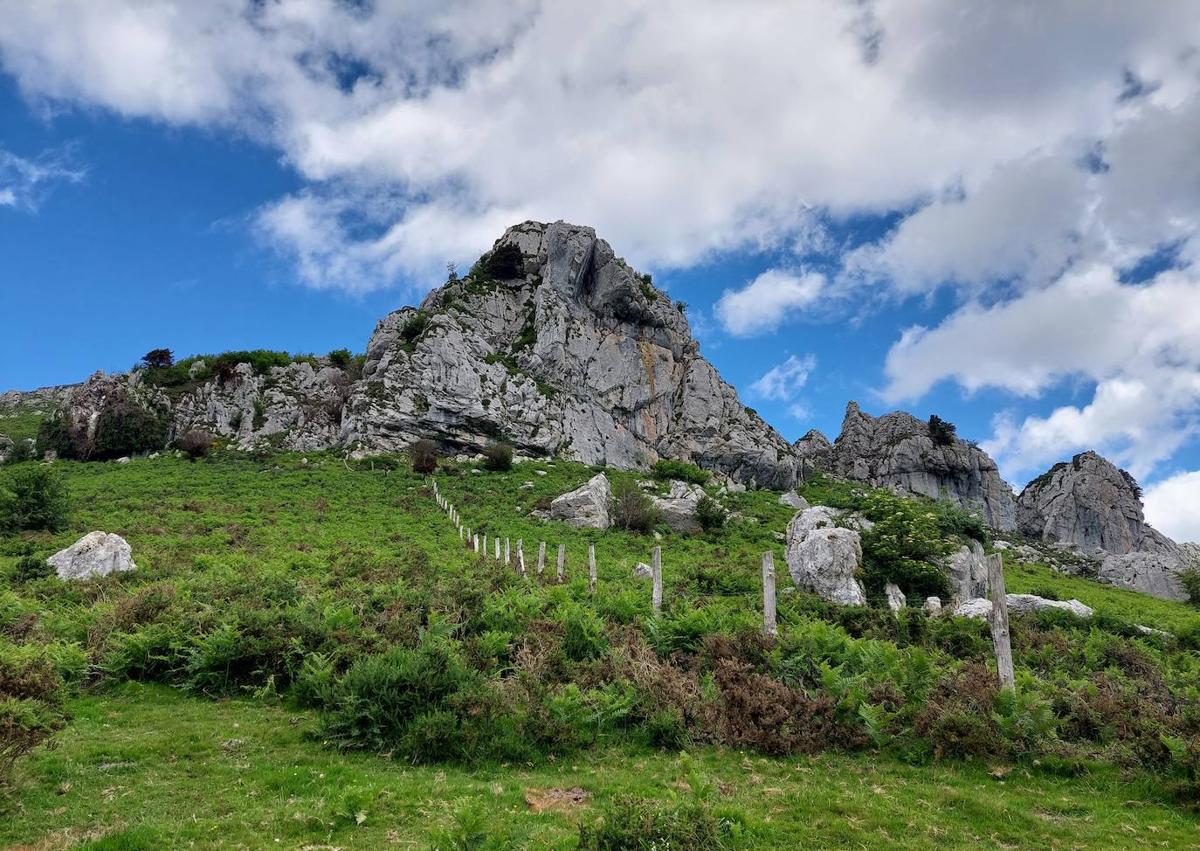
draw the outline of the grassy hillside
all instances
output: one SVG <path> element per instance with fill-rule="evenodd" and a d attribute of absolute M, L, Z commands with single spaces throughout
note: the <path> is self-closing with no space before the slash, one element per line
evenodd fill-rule
<path fill-rule="evenodd" d="M 726 496 L 737 517 L 721 531 L 692 535 L 584 531 L 529 518 L 528 511 L 595 474 L 577 463 L 528 463 L 501 474 L 451 465 L 438 472 L 439 485 L 473 528 L 523 540 L 531 569 L 539 540 L 568 547 L 567 584 L 540 583 L 466 551 L 422 479 L 387 459 L 350 466 L 331 456 L 220 454 L 197 464 L 169 457 L 123 464 L 58 463 L 74 504 L 68 530 L 0 539 L 0 655 L 32 652 L 49 659 L 66 684 L 71 719 L 58 744 L 18 764 L 14 791 L 0 799 L 0 842 L 63 847 L 111 835 L 110 848 L 178 845 L 378 847 L 575 847 L 579 824 L 619 823 L 659 806 L 667 821 L 710 818 L 730 847 L 831 846 L 1178 847 L 1197 841 L 1198 819 L 1188 810 L 1198 673 L 1195 611 L 1015 563 L 1007 568 L 1011 590 L 1082 599 L 1099 612 L 1093 624 L 1059 616 L 1016 620 L 1013 629 L 1021 700 L 1009 705 L 989 690 L 987 628 L 978 622 L 828 606 L 805 594 L 781 595 L 779 640 L 760 640 L 759 558 L 772 549 L 785 588 L 781 532 L 792 513 L 769 492 Z M 119 533 L 132 544 L 139 571 L 79 586 L 31 575 L 29 566 L 93 528 Z M 884 534 L 870 544 L 875 561 L 914 551 L 923 541 L 887 540 L 890 499 L 823 482 L 809 496 L 873 510 Z M 631 576 L 656 543 L 663 547 L 666 612 L 652 618 L 649 585 Z M 525 791 L 579 786 L 589 795 L 583 805 L 537 814 Z M 916 504 L 911 536 L 946 534 L 958 521 Z M 596 545 L 599 585 L 593 598 L 584 579 L 588 543 Z M 399 703 L 378 700 L 382 692 L 419 697 L 413 717 Z M 1143 637 L 1133 623 L 1168 630 L 1173 637 Z"/>

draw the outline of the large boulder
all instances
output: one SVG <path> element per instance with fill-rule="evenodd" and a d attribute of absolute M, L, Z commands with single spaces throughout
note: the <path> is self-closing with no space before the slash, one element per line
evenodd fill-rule
<path fill-rule="evenodd" d="M 1177 575 L 1193 563 L 1187 552 L 1145 522 L 1139 488 L 1133 477 L 1093 451 L 1076 454 L 1070 462 L 1059 463 L 1027 485 L 1019 497 L 1017 514 L 1020 531 L 1028 537 L 1076 554 L 1095 565 L 1097 578 L 1104 582 L 1169 599 L 1187 599 Z"/>
<path fill-rule="evenodd" d="M 823 506 L 817 506 L 798 513 L 789 524 L 787 531 L 785 557 L 791 577 L 798 588 L 814 593 L 826 600 L 841 605 L 866 605 L 866 595 L 856 575 L 862 566 L 862 552 L 860 536 L 857 531 L 835 526 L 836 511 Z"/>
<path fill-rule="evenodd" d="M 706 494 L 700 486 L 680 481 L 671 481 L 667 496 L 652 496 L 651 500 L 661 513 L 663 521 L 676 532 L 687 533 L 700 531 L 701 526 L 696 517 L 696 511 L 700 501 Z"/>
<path fill-rule="evenodd" d="M 830 471 L 838 476 L 929 498 L 948 500 L 979 516 L 990 527 L 1006 531 L 1016 528 L 1015 501 L 1011 488 L 1001 479 L 995 462 L 978 447 L 957 437 L 944 441 L 936 440 L 928 423 L 903 412 L 894 412 L 877 418 L 864 413 L 853 400 L 847 406 L 841 433 L 834 445 Z"/>
<path fill-rule="evenodd" d="M 578 488 L 562 495 L 552 501 L 550 509 L 550 517 L 580 528 L 608 529 L 611 524 L 610 517 L 610 504 L 612 497 L 611 485 L 605 474 L 600 473 Z"/>
<path fill-rule="evenodd" d="M 786 492 L 779 497 L 779 504 L 793 508 L 794 509 L 801 510 L 811 507 L 806 499 L 798 494 L 794 489 Z"/>
<path fill-rule="evenodd" d="M 131 547 L 121 536 L 94 530 L 81 538 L 71 546 L 56 553 L 46 561 L 54 569 L 59 579 L 66 581 L 83 580 L 107 576 L 113 573 L 135 570 L 136 566 L 132 559 Z"/>
<path fill-rule="evenodd" d="M 964 545 L 947 559 L 947 569 L 950 581 L 953 600 L 958 601 L 984 597 L 989 593 L 988 573 L 983 546 L 978 541 L 971 541 L 970 546 Z"/>
<path fill-rule="evenodd" d="M 1094 614 L 1094 610 L 1077 600 L 1057 601 L 1030 594 L 1007 594 L 1005 599 L 1009 614 L 1028 614 L 1051 609 L 1065 611 L 1082 618 L 1091 618 Z M 961 602 L 954 610 L 955 616 L 982 619 L 990 619 L 992 613 L 993 605 L 989 599 L 973 598 Z"/>

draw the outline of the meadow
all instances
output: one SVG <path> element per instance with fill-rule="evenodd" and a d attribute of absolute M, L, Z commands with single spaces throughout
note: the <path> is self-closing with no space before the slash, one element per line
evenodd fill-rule
<path fill-rule="evenodd" d="M 167 455 L 123 464 L 58 462 L 73 505 L 68 528 L 0 539 L 0 653 L 47 659 L 62 682 L 64 729 L 17 765 L 10 790 L 0 797 L 0 843 L 20 847 L 620 847 L 622 821 L 642 824 L 668 848 L 702 836 L 708 847 L 1185 847 L 1196 844 L 1194 712 L 1200 615 L 1193 609 L 1054 573 L 1044 566 L 1008 564 L 1009 590 L 1080 599 L 1098 610 L 1094 623 L 1050 615 L 1013 622 L 1019 698 L 1007 699 L 989 686 L 987 628 L 979 622 L 870 609 L 837 610 L 801 592 L 780 594 L 780 637 L 761 639 L 761 553 L 772 550 L 785 589 L 782 532 L 793 512 L 768 491 L 723 495 L 734 515 L 724 528 L 690 535 L 578 530 L 528 515 L 596 472 L 568 462 L 525 462 L 501 473 L 470 464 L 442 464 L 436 480 L 471 528 L 523 541 L 531 569 L 539 540 L 567 548 L 567 582 L 529 576 L 465 549 L 423 478 L 391 457 L 351 464 L 331 455 L 220 453 L 196 462 Z M 82 585 L 65 585 L 29 567 L 92 528 L 119 533 L 131 543 L 138 571 Z M 816 481 L 810 498 L 897 513 L 888 497 Z M 632 573 L 657 544 L 663 551 L 665 612 L 652 615 L 649 584 Z M 905 527 L 949 536 L 959 522 L 915 502 Z M 928 541 L 874 541 L 878 560 Z M 596 547 L 599 582 L 590 594 L 585 569 L 588 544 Z M 1134 624 L 1165 630 L 1168 636 L 1143 636 Z"/>

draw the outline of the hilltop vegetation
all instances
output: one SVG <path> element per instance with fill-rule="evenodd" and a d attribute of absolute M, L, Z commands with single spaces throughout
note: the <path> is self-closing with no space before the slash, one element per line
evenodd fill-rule
<path fill-rule="evenodd" d="M 472 830 L 540 847 L 571 847 L 581 821 L 594 845 L 606 807 L 610 826 L 637 816 L 719 834 L 732 847 L 773 847 L 793 835 L 817 842 L 966 846 L 976 834 L 1002 841 L 1114 844 L 1128 827 L 1177 844 L 1194 835 L 1195 709 L 1200 618 L 1184 606 L 1011 564 L 1012 589 L 1077 597 L 1098 609 L 1091 623 L 1058 613 L 1013 621 L 1019 697 L 997 694 L 983 622 L 861 608 L 839 609 L 800 592 L 780 596 L 780 637 L 761 637 L 759 558 L 769 549 L 783 572 L 782 530 L 793 513 L 768 491 L 720 496 L 733 515 L 723 527 L 694 535 L 578 530 L 527 515 L 596 472 L 573 463 L 517 463 L 507 472 L 443 463 L 434 475 L 471 528 L 522 540 L 531 571 L 538 541 L 566 545 L 568 582 L 538 581 L 467 551 L 406 458 L 379 458 L 350 466 L 334 456 L 219 452 L 196 462 L 167 457 L 124 464 L 59 462 L 73 508 L 66 531 L 25 533 L 0 541 L 0 658 L 8 672 L 37 657 L 54 677 L 37 709 L 62 746 L 20 762 L 0 841 L 33 842 L 56 830 L 125 831 L 133 848 L 212 838 L 236 822 L 230 842 L 379 844 L 390 829 L 406 839 Z M 877 525 L 864 539 L 868 577 L 927 581 L 915 568 L 980 529 L 950 508 L 832 482 L 809 486 L 809 499 L 864 511 Z M 68 586 L 36 570 L 45 556 L 93 528 L 119 533 L 132 543 L 138 571 Z M 521 802 L 524 788 L 577 786 L 596 797 L 579 809 L 536 817 Z M 663 547 L 665 612 L 653 617 L 648 584 L 632 575 L 656 543 Z M 162 802 L 179 797 L 198 817 L 192 824 L 164 817 Z M 596 547 L 599 584 L 591 596 L 584 569 L 588 543 Z M 996 799 L 1048 815 L 1007 822 Z M 198 775 L 171 761 L 186 755 L 206 768 Z M 216 777 L 253 794 L 213 792 Z M 937 814 L 917 802 L 933 800 L 951 811 Z M 1171 633 L 1144 636 L 1134 623 Z M 609 471 L 618 484 L 637 475 Z"/>

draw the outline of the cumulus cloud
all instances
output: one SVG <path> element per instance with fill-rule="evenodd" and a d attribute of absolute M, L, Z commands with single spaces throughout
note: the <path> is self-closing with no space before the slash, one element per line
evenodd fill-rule
<path fill-rule="evenodd" d="M 785 401 L 793 399 L 805 385 L 816 366 L 816 359 L 814 355 L 808 354 L 803 357 L 791 355 L 783 362 L 773 367 L 753 383 L 750 389 L 757 396 L 764 399 Z"/>
<path fill-rule="evenodd" d="M 230 127 L 273 145 L 311 186 L 301 197 L 308 213 L 326 224 L 384 191 L 395 203 L 377 233 L 343 229 L 318 256 L 299 247 L 279 221 L 297 209 L 290 198 L 264 210 L 263 233 L 277 233 L 311 284 L 360 288 L 363 274 L 386 281 L 400 270 L 423 268 L 425 245 L 413 223 L 431 223 L 464 234 L 438 250 L 477 251 L 498 234 L 478 227 L 520 214 L 590 223 L 640 264 L 689 265 L 726 250 L 746 247 L 807 248 L 825 244 L 815 220 L 924 208 L 876 263 L 910 284 L 920 275 L 1004 274 L 1029 264 L 987 228 L 1015 220 L 954 206 L 953 193 L 1006 196 L 998 168 L 1113 134 L 1122 113 L 1142 108 L 1119 102 L 1128 71 L 1153 83 L 1154 104 L 1168 108 L 1195 89 L 1193 50 L 1200 23 L 1184 4 L 1055 4 L 994 3 L 965 16 L 952 0 L 762 4 L 753 14 L 718 0 L 516 3 L 419 0 L 402 4 L 207 2 L 0 0 L 0 62 L 30 99 L 84 104 L 166 123 Z M 939 261 L 927 240 L 961 213 L 976 223 L 955 232 L 962 255 Z M 1030 227 L 1020 229 L 1034 248 L 1034 268 L 1052 268 L 1071 255 Z M 1053 215 L 1053 234 L 1071 234 L 1077 207 Z M 1077 176 L 1058 167 L 1053 179 L 1078 197 Z M 971 272 L 972 258 L 994 249 L 1002 256 L 980 260 L 986 272 Z M 1145 144 L 1168 144 L 1149 133 Z"/>
<path fill-rule="evenodd" d="M 1145 488 L 1144 495 L 1144 508 L 1146 519 L 1161 532 L 1178 541 L 1200 542 L 1200 470 L 1179 473 Z"/>
<path fill-rule="evenodd" d="M 800 273 L 779 269 L 771 269 L 762 273 L 741 289 L 724 291 L 714 308 L 715 315 L 727 332 L 740 337 L 750 336 L 776 330 L 792 313 L 814 304 L 825 286 L 825 278 L 817 273 Z"/>
<path fill-rule="evenodd" d="M 85 172 L 80 168 L 71 164 L 62 151 L 46 151 L 35 159 L 23 158 L 0 147 L 0 207 L 30 211 L 36 209 L 52 185 L 62 182 L 77 182 L 83 179 Z"/>
<path fill-rule="evenodd" d="M 984 449 L 997 456 L 1010 475 L 1031 470 L 1081 448 L 1106 448 L 1140 476 L 1172 453 L 1195 431 L 1200 397 L 1200 276 L 1190 270 L 1170 270 L 1141 285 L 1121 284 L 1110 267 L 1096 267 L 1066 275 L 1051 285 L 989 307 L 973 303 L 958 310 L 935 328 L 909 328 L 887 354 L 885 397 L 892 401 L 917 398 L 942 379 L 952 379 L 970 391 L 992 386 L 1033 398 L 1067 380 L 1082 380 L 1095 386 L 1089 404 L 1061 406 L 1045 416 L 1030 415 L 1019 422 L 1002 416 Z"/>

